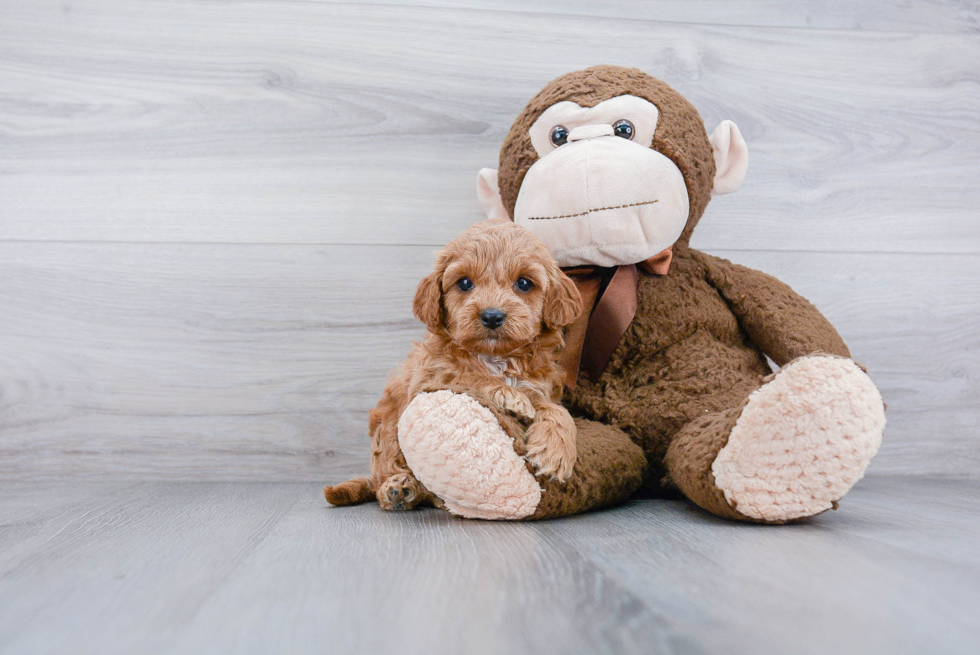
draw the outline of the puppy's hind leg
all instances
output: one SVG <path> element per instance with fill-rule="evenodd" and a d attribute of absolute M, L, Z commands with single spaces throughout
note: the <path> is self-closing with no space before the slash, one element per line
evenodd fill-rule
<path fill-rule="evenodd" d="M 421 502 L 432 503 L 433 497 L 411 472 L 395 473 L 389 477 L 379 486 L 376 496 L 382 509 L 392 511 L 399 511 L 414 510 Z"/>
<path fill-rule="evenodd" d="M 375 498 L 375 489 L 372 484 L 370 478 L 356 478 L 334 486 L 326 486 L 324 489 L 324 495 L 327 501 L 333 505 L 338 506 L 354 505 L 370 501 Z"/>

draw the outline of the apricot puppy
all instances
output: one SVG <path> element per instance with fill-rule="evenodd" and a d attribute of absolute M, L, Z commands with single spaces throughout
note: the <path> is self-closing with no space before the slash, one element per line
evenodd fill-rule
<path fill-rule="evenodd" d="M 434 271 L 418 284 L 412 312 L 428 327 L 424 338 L 392 374 L 377 406 L 370 412 L 369 431 L 372 440 L 371 475 L 324 488 L 325 497 L 333 505 L 347 505 L 365 502 L 375 496 L 384 510 L 410 510 L 422 503 L 440 503 L 412 474 L 398 445 L 397 424 L 403 411 L 417 394 L 445 389 L 467 392 L 521 418 L 527 427 L 527 458 L 538 474 L 565 481 L 572 472 L 576 458 L 576 430 L 570 414 L 559 403 L 562 390 L 562 372 L 555 361 L 563 343 L 562 328 L 572 323 L 582 310 L 582 300 L 573 282 L 563 274 L 542 242 L 529 231 L 507 220 L 486 220 L 465 231 L 438 254 Z"/>

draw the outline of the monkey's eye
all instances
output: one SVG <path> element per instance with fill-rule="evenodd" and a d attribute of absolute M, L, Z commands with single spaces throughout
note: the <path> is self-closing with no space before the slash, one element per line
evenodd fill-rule
<path fill-rule="evenodd" d="M 463 277 L 456 284 L 459 290 L 463 292 L 466 292 L 474 288 L 473 282 L 467 277 Z"/>
<path fill-rule="evenodd" d="M 629 120 L 623 119 L 618 121 L 613 125 L 614 135 L 620 137 L 630 140 L 632 140 L 634 136 L 634 125 Z"/>
<path fill-rule="evenodd" d="M 514 286 L 520 291 L 525 293 L 530 291 L 534 286 L 532 282 L 528 279 L 524 277 L 519 277 Z"/>
<path fill-rule="evenodd" d="M 552 128 L 550 137 L 553 145 L 556 148 L 567 143 L 569 132 L 563 125 L 558 125 Z"/>

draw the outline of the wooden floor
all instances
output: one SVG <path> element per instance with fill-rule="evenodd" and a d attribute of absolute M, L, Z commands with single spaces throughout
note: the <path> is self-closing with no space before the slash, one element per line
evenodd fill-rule
<path fill-rule="evenodd" d="M 0 489 L 0 653 L 11 653 L 451 653 L 975 653 L 980 634 L 980 481 L 920 478 L 865 479 L 839 509 L 800 525 L 778 527 L 735 524 L 711 517 L 683 501 L 634 501 L 624 507 L 551 522 L 512 524 L 457 520 L 438 510 L 385 514 L 374 505 L 351 508 L 326 507 L 317 485 L 305 483 L 4 483 Z"/>

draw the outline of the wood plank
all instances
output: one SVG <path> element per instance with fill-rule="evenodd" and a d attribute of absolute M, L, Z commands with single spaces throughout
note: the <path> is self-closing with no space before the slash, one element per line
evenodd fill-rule
<path fill-rule="evenodd" d="M 130 494 L 138 487 L 139 483 L 121 481 L 101 482 L 97 484 L 79 484 L 73 481 L 38 485 L 36 481 L 13 482 L 4 481 L 0 495 L 0 580 L 22 563 L 36 556 L 39 548 L 59 538 L 66 524 L 118 498 L 123 494 Z"/>
<path fill-rule="evenodd" d="M 543 536 L 539 527 L 531 524 L 497 524 L 459 520 L 438 509 L 402 514 L 384 513 L 375 505 L 347 508 L 328 508 L 316 486 L 311 484 L 293 510 L 198 613 L 171 651 L 269 653 L 287 644 L 293 652 L 370 653 L 508 653 L 575 652 L 606 653 L 641 652 L 668 643 L 670 623 L 602 576 L 566 545 Z"/>
<path fill-rule="evenodd" d="M 173 628 L 185 625 L 213 592 L 265 537 L 297 499 L 295 490 L 287 486 L 171 485 L 156 483 L 105 493 L 93 485 L 82 485 L 81 490 L 98 498 L 43 522 L 41 533 L 16 542 L 17 552 L 30 552 L 10 565 L 8 550 L 0 551 L 0 606 L 0 653 L 48 652 L 105 653 L 162 652 L 173 639 Z M 63 484 L 56 487 L 71 495 L 72 488 Z"/>
<path fill-rule="evenodd" d="M 964 565 L 980 571 L 980 491 L 976 481 L 968 483 L 951 482 L 947 479 L 924 477 L 911 482 L 907 477 L 895 476 L 891 477 L 876 477 L 860 483 L 853 497 L 849 495 L 841 505 L 841 511 L 834 514 L 833 530 L 884 544 L 891 548 L 898 548 L 924 558 L 941 560 L 952 565 Z"/>
<path fill-rule="evenodd" d="M 432 254 L 428 247 L 111 244 L 41 244 L 0 244 L 0 314 L 4 317 L 0 350 L 0 478 L 23 479 L 51 476 L 189 479 L 328 480 L 360 473 L 367 468 L 366 414 L 379 397 L 387 372 L 404 357 L 422 328 L 410 315 L 415 283 L 431 268 Z M 926 473 L 975 476 L 980 467 L 975 398 L 980 397 L 980 335 L 976 331 L 980 294 L 980 256 L 737 252 L 716 253 L 776 275 L 818 304 L 850 344 L 855 358 L 869 368 L 889 405 L 886 440 L 870 471 L 875 474 Z"/>
<path fill-rule="evenodd" d="M 566 0 L 559 2 L 552 0 L 359 0 L 359 4 L 377 4 L 436 8 L 477 9 L 557 15 L 578 15 L 599 18 L 621 18 L 702 24 L 833 29 L 977 34 L 980 29 L 980 4 L 975 1 L 961 2 L 910 2 L 903 0 L 887 0 L 869 3 L 858 0 L 832 0 L 816 3 L 809 0 L 752 0 L 735 3 L 724 0 L 660 0 L 653 2 L 642 0 L 608 0 L 598 3 L 581 0 Z"/>
<path fill-rule="evenodd" d="M 619 508 L 548 522 L 515 524 L 460 520 L 436 509 L 388 514 L 374 506 L 327 508 L 315 483 L 144 483 L 126 490 L 101 483 L 0 484 L 1 504 L 30 505 L 43 520 L 45 536 L 22 535 L 12 545 L 33 556 L 6 567 L 7 549 L 0 549 L 0 652 L 145 653 L 379 653 L 501 653 L 588 652 L 862 653 L 973 652 L 980 624 L 980 490 L 977 481 L 919 478 L 880 478 L 862 481 L 840 508 L 801 524 L 779 527 L 740 524 L 717 519 L 682 501 L 635 501 Z M 90 498 L 71 512 L 58 512 L 59 492 Z"/>
<path fill-rule="evenodd" d="M 5 3 L 0 24 L 0 124 L 4 146 L 0 240 L 441 244 L 481 216 L 474 199 L 474 175 L 481 166 L 494 165 L 503 135 L 524 104 L 543 84 L 558 74 L 600 62 L 637 66 L 667 79 L 694 102 L 710 127 L 728 117 L 740 124 L 753 152 L 749 179 L 737 195 L 716 199 L 696 237 L 702 248 L 979 253 L 980 131 L 974 118 L 980 111 L 980 40 L 975 36 L 712 26 L 616 18 L 300 2 L 203 3 L 183 2 L 126 3 L 107 0 L 77 5 L 31 2 Z"/>
<path fill-rule="evenodd" d="M 861 653 L 972 652 L 980 627 L 980 569 L 977 565 L 977 520 L 980 516 L 976 482 L 941 481 L 948 497 L 967 495 L 972 501 L 938 516 L 914 500 L 923 480 L 901 479 L 875 494 L 880 479 L 862 481 L 849 495 L 839 511 L 826 513 L 801 524 L 779 527 L 738 524 L 713 517 L 685 501 L 632 502 L 623 510 L 590 514 L 545 524 L 544 532 L 569 543 L 608 577 L 622 584 L 655 611 L 683 617 L 686 633 L 694 636 L 700 652 L 753 653 L 809 653 L 850 652 Z M 943 531 L 948 529 L 953 537 L 942 545 L 952 558 L 929 556 L 934 543 L 944 542 Z M 928 525 L 942 524 L 937 533 L 924 527 Z M 899 510 L 906 512 L 905 520 L 896 519 Z M 896 548 L 893 539 L 905 543 Z"/>
<path fill-rule="evenodd" d="M 5 321 L 0 342 L 2 413 L 0 475 L 22 477 L 110 473 L 132 479 L 147 477 L 270 479 L 322 479 L 327 471 L 356 473 L 363 469 L 367 411 L 377 400 L 387 374 L 405 355 L 422 330 L 411 314 L 411 300 L 417 280 L 431 267 L 432 255 L 428 248 L 354 247 L 99 245 L 4 245 L 0 246 L 0 276 L 8 282 L 0 290 L 0 312 Z"/>

